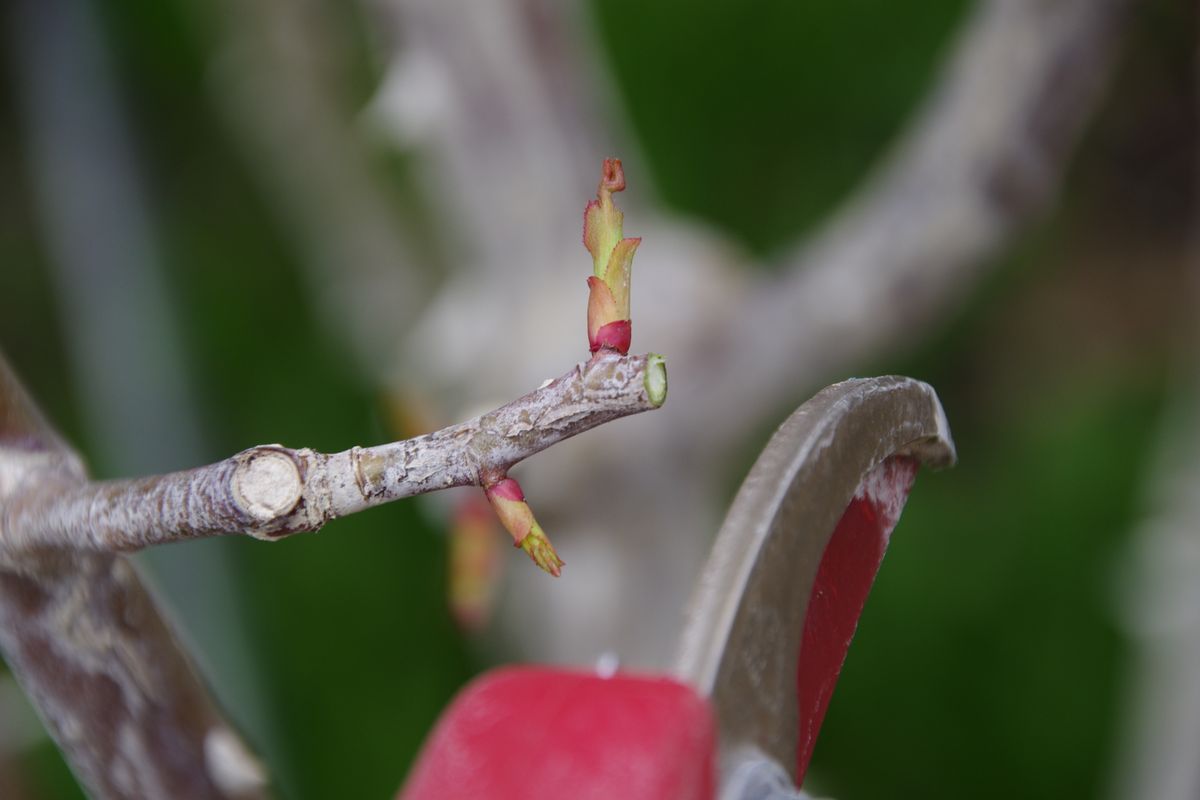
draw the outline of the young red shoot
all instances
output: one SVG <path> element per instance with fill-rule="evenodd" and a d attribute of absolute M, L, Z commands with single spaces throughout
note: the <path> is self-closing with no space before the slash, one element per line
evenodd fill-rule
<path fill-rule="evenodd" d="M 583 243 L 593 257 L 593 276 L 589 277 L 588 330 L 589 348 L 592 353 L 606 347 L 623 355 L 628 353 L 631 339 L 630 302 L 630 282 L 632 261 L 641 238 L 623 238 L 623 214 L 613 202 L 612 194 L 625 189 L 625 179 L 620 159 L 605 159 L 596 198 L 587 204 L 584 214 Z"/>

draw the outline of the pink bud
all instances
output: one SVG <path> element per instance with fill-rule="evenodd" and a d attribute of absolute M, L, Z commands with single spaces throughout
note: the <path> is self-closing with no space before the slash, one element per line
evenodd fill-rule
<path fill-rule="evenodd" d="M 619 192 L 625 189 L 625 178 L 621 161 L 615 158 L 611 158 L 603 160 L 600 189 L 610 192 Z"/>
<path fill-rule="evenodd" d="M 590 346 L 593 353 L 602 348 L 610 348 L 622 355 L 627 355 L 631 344 L 631 320 L 620 320 L 603 325 L 592 339 Z"/>
<path fill-rule="evenodd" d="M 490 500 L 493 496 L 507 500 L 519 502 L 523 502 L 525 497 L 519 484 L 513 478 L 505 478 L 500 481 L 485 488 Z"/>
<path fill-rule="evenodd" d="M 559 576 L 563 564 L 541 528 L 534 518 L 518 483 L 509 477 L 484 487 L 487 498 L 502 524 L 513 537 L 514 545 L 523 549 L 538 566 L 555 577 Z"/>

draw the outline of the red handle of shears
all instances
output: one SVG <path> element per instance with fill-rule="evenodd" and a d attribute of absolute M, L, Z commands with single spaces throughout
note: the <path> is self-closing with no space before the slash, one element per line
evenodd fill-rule
<path fill-rule="evenodd" d="M 711 800 L 714 795 L 715 722 L 708 702 L 689 687 L 671 678 L 617 674 L 611 677 L 542 667 L 509 667 L 487 673 L 464 689 L 442 716 L 426 744 L 400 796 L 403 800 L 561 800 L 568 797 L 577 800 Z"/>

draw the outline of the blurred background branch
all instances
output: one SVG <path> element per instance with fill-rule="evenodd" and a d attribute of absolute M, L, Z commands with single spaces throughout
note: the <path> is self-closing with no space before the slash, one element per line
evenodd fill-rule
<path fill-rule="evenodd" d="M 19 1 L 8 6 L 8 40 L 22 105 L 29 173 L 56 304 L 75 388 L 89 399 L 80 406 L 100 470 L 114 475 L 135 475 L 181 468 L 212 459 L 194 400 L 196 393 L 178 326 L 177 303 L 168 282 L 155 229 L 160 224 L 144 191 L 136 138 L 130 130 L 103 33 L 90 3 Z M 186 546 L 145 555 L 155 577 L 170 587 L 169 594 L 196 645 L 196 657 L 209 667 L 207 675 L 239 721 L 265 736 L 268 723 L 260 703 L 257 668 L 248 651 L 226 548 Z"/>
<path fill-rule="evenodd" d="M 55 419 L 107 476 L 203 462 L 256 441 L 302 442 L 325 450 L 394 438 L 397 415 L 439 426 L 538 383 L 575 359 L 584 337 L 579 214 L 601 156 L 622 155 L 629 178 L 627 234 L 640 237 L 633 346 L 652 344 L 672 360 L 672 404 L 652 422 L 626 419 L 583 447 L 557 447 L 521 477 L 571 569 L 563 582 L 505 579 L 498 624 L 466 642 L 440 607 L 446 566 L 432 509 L 393 508 L 267 553 L 247 542 L 202 543 L 227 572 L 160 579 L 203 652 L 220 694 L 279 773 L 288 797 L 388 794 L 441 704 L 477 668 L 505 657 L 586 662 L 611 649 L 628 665 L 660 664 L 674 641 L 682 605 L 728 496 L 771 427 L 820 383 L 852 374 L 906 372 L 937 386 L 957 433 L 962 467 L 914 495 L 844 673 L 811 773 L 823 791 L 848 798 L 929 793 L 928 766 L 946 796 L 1098 795 L 1122 740 L 1115 699 L 1129 647 L 1113 620 L 1112 574 L 1123 569 L 1149 462 L 1183 320 L 1196 315 L 1183 277 L 1195 214 L 1195 7 L 1186 0 L 939 0 L 914 6 L 869 0 L 848 4 L 517 0 L 480 6 L 429 0 L 216 3 L 132 1 L 123 5 L 22 3 L 4 19 L 12 52 L 0 100 L 0 202 L 0 340 Z M 63 780 L 45 746 L 20 758 L 30 794 Z M 94 44 L 63 51 L 64 27 L 83 8 Z M 488 360 L 481 345 L 499 335 L 526 355 L 516 365 Z M 398 540 L 425 537 L 426 561 L 403 558 Z M 241 593 L 248 613 L 233 622 L 216 600 Z M 662 458 L 631 465 L 628 448 L 650 442 Z M 531 312 L 514 326 L 501 310 L 517 298 Z M 230 586 L 188 605 L 191 584 Z M 317 375 L 319 385 L 299 402 L 296 381 Z M 598 481 L 624 500 L 617 505 L 587 489 Z"/>
<path fill-rule="evenodd" d="M 911 347 L 947 318 L 995 264 L 993 256 L 1023 226 L 1044 213 L 1057 194 L 1071 154 L 1107 83 L 1132 2 L 1075 0 L 1047 3 L 994 0 L 975 7 L 921 107 L 879 169 L 839 213 L 786 262 L 786 273 L 759 286 L 731 330 L 718 336 L 726 353 L 755 354 L 708 367 L 726 377 L 717 387 L 754 385 L 759 405 L 738 418 L 753 421 L 785 400 L 896 346 Z M 706 393 L 696 426 L 711 425 L 730 404 L 721 389 Z M 752 423 L 741 428 L 722 426 L 732 443 L 747 435 Z M 787 361 L 788 371 L 768 368 Z"/>
<path fill-rule="evenodd" d="M 427 242 L 423 242 L 415 219 L 400 213 L 376 170 L 378 165 L 355 125 L 345 84 L 346 42 L 339 38 L 336 10 L 313 3 L 295 3 L 284 0 L 255 0 L 251 2 L 195 3 L 192 10 L 214 32 L 208 81 L 212 100 L 240 151 L 246 167 L 286 229 L 330 340 L 344 343 L 345 354 L 371 378 L 392 364 L 396 346 L 426 299 L 433 276 Z"/>
<path fill-rule="evenodd" d="M 1193 225 L 1185 251 L 1189 262 L 1180 287 L 1187 320 L 1174 344 L 1174 373 L 1170 395 L 1157 438 L 1156 457 L 1146 476 L 1144 517 L 1134 528 L 1117 596 L 1118 617 L 1131 641 L 1133 652 L 1126 680 L 1124 713 L 1110 794 L 1111 798 L 1146 797 L 1185 798 L 1200 795 L 1200 764 L 1194 756 L 1200 740 L 1200 223 L 1200 210 L 1194 205 L 1189 209 Z M 1184 175 L 1193 182 L 1193 197 L 1200 197 L 1199 158 Z M 1192 120 L 1200 119 L 1200 86 L 1192 84 Z M 1200 46 L 1191 51 L 1194 74 L 1200 74 Z M 1200 142 L 1193 138 L 1190 146 L 1200 151 Z"/>
<path fill-rule="evenodd" d="M 1164 423 L 1159 460 L 1150 471 L 1147 517 L 1139 526 L 1131 543 L 1119 614 L 1134 645 L 1120 749 L 1113 768 L 1112 798 L 1146 797 L 1185 798 L 1200 793 L 1200 771 L 1195 758 L 1195 744 L 1200 741 L 1200 593 L 1200 492 L 1200 443 L 1196 412 L 1196 383 L 1180 392 L 1178 405 Z"/>

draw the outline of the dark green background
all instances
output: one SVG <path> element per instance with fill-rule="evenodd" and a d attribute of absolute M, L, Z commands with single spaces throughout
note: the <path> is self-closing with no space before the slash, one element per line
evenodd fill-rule
<path fill-rule="evenodd" d="M 899 797 L 1087 797 L 1101 793 L 1116 741 L 1118 700 L 1129 644 L 1116 626 L 1116 600 L 1167 388 L 1191 188 L 1190 73 L 1194 10 L 1181 0 L 1155 0 L 1136 14 L 1116 88 L 1072 164 L 1060 208 L 1006 249 L 989 278 L 935 334 L 854 370 L 858 373 L 904 372 L 928 380 L 942 393 L 962 462 L 953 472 L 921 476 L 863 619 L 811 769 L 819 791 L 850 800 Z M 648 161 L 660 197 L 769 257 L 802 235 L 847 198 L 912 112 L 971 5 L 963 0 L 754 2 L 595 0 L 592 13 Z M 204 86 L 211 40 L 184 0 L 105 3 L 101 13 L 145 175 L 210 459 L 271 440 L 334 450 L 383 436 L 375 387 L 360 383 L 320 332 L 298 274 L 296 251 L 246 172 Z M 231 552 L 256 661 L 263 665 L 273 734 L 260 742 L 287 797 L 387 797 L 395 790 L 436 714 L 462 683 L 497 657 L 461 640 L 443 606 L 443 541 L 410 501 L 337 522 L 328 532 L 271 546 L 237 540 L 204 542 Z M 0 94 L 0 344 L 54 419 L 105 477 L 112 456 L 92 447 L 79 410 L 88 402 L 74 388 L 37 222 L 9 59 Z M 357 15 L 330 2 L 348 49 L 346 112 L 369 96 L 380 76 Z M 22 779 L 35 797 L 68 797 L 76 789 L 47 743 L 24 758 Z M 380 153 L 379 162 L 399 200 L 410 193 L 406 154 Z M 747 465 L 762 440 L 746 445 Z"/>

